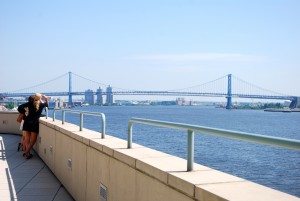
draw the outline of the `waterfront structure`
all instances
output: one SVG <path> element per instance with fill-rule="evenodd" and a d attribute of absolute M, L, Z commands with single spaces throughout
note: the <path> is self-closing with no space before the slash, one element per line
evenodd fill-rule
<path fill-rule="evenodd" d="M 97 90 L 97 94 L 96 92 L 97 98 L 96 103 L 99 105 L 103 105 L 103 94 L 102 89 L 100 86 Z"/>
<path fill-rule="evenodd" d="M 112 105 L 113 103 L 113 98 L 112 87 L 109 85 L 106 89 L 106 104 L 108 105 Z"/>
<path fill-rule="evenodd" d="M 89 89 L 85 91 L 85 100 L 88 104 L 93 105 L 94 103 L 94 97 L 93 90 Z"/>
<path fill-rule="evenodd" d="M 186 171 L 187 160 L 135 144 L 129 147 L 127 141 L 111 136 L 104 140 L 99 138 L 99 134 L 87 129 L 79 132 L 72 126 L 59 123 L 50 118 L 42 117 L 40 121 L 40 129 L 39 140 L 34 148 L 36 153 L 44 161 L 48 168 L 38 169 L 38 173 L 42 173 L 49 168 L 61 183 L 55 182 L 59 186 L 63 186 L 75 200 L 96 200 L 135 201 L 158 200 L 186 201 L 197 200 L 201 201 L 216 200 L 246 201 L 259 200 L 299 201 L 299 198 L 255 183 L 199 164 L 194 164 L 194 171 Z M 6 160 L 12 158 L 7 154 L 1 169 L 1 174 L 11 176 L 7 178 L 7 187 L 1 192 L 1 198 L 7 200 L 20 199 L 25 195 L 21 192 L 26 186 L 18 190 L 17 182 L 24 178 L 19 175 L 24 175 L 26 168 L 35 157 L 26 163 L 22 163 L 16 168 Z M 5 134 L 12 133 L 22 135 L 18 123 L 14 120 L 18 117 L 18 112 L 0 112 L 0 119 L 3 124 L 0 128 L 0 132 Z M 39 181 L 47 195 L 54 191 L 49 186 L 46 174 L 40 175 L 36 174 L 34 178 L 23 183 L 27 184 L 33 180 L 35 184 Z M 0 151 L 6 153 L 5 149 L 11 141 L 1 138 L 3 145 Z M 20 168 L 21 174 L 17 174 L 16 170 L 19 166 L 25 168 Z M 193 136 L 194 131 L 189 130 L 189 136 Z M 35 196 L 37 201 L 42 192 Z M 32 187 L 38 185 L 28 185 L 27 188 Z M 66 197 L 61 200 L 70 200 Z M 30 196 L 25 194 L 26 198 Z"/>

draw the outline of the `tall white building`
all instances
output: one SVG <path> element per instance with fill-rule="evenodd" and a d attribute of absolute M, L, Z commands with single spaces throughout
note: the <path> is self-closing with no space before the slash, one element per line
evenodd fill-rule
<path fill-rule="evenodd" d="M 106 90 L 106 104 L 111 105 L 113 104 L 113 100 L 112 87 L 110 86 L 108 86 Z"/>
<path fill-rule="evenodd" d="M 93 105 L 94 103 L 94 99 L 93 90 L 88 89 L 88 90 L 85 91 L 85 100 L 88 104 Z"/>
<path fill-rule="evenodd" d="M 97 94 L 96 92 L 97 98 L 96 103 L 99 105 L 103 105 L 103 95 L 101 87 L 100 86 L 97 90 Z"/>

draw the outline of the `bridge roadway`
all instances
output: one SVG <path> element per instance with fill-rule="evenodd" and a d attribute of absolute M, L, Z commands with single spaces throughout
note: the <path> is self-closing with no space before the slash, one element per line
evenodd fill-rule
<path fill-rule="evenodd" d="M 295 108 L 300 107 L 300 97 L 293 96 L 263 95 L 240 94 L 232 94 L 229 97 L 227 93 L 217 93 L 195 92 L 191 92 L 169 91 L 114 91 L 112 92 L 100 92 L 102 93 L 96 92 L 43 92 L 48 96 L 69 96 L 69 103 L 70 101 L 70 97 L 74 96 L 90 94 L 97 95 L 136 95 L 169 96 L 186 96 L 219 97 L 224 97 L 228 99 L 228 100 L 232 98 L 239 98 L 262 99 L 285 100 L 289 100 L 291 101 L 290 108 Z M 2 99 L 6 97 L 27 97 L 35 93 L 32 92 L 30 93 L 0 93 L 0 99 Z"/>
<path fill-rule="evenodd" d="M 113 91 L 112 93 L 108 92 L 103 92 L 100 94 L 96 92 L 93 92 L 94 95 L 106 95 L 110 94 L 113 95 L 149 95 L 168 96 L 198 96 L 219 97 L 226 97 L 229 95 L 226 93 L 215 93 L 199 92 L 195 92 L 165 91 Z M 234 98 L 246 98 L 265 99 L 269 99 L 288 100 L 293 100 L 298 97 L 294 96 L 281 96 L 261 95 L 239 94 L 232 94 L 231 97 Z M 72 93 L 66 92 L 45 92 L 44 94 L 48 96 L 57 96 L 82 95 L 91 94 L 91 92 L 70 92 Z M 27 97 L 35 93 L 33 92 L 29 93 L 0 93 L 0 98 L 9 97 Z"/>

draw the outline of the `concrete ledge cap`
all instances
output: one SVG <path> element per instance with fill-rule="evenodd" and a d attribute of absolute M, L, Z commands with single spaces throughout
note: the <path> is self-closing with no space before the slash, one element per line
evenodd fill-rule
<path fill-rule="evenodd" d="M 56 125 L 61 125 L 61 121 L 54 121 L 53 123 L 52 119 L 45 119 L 45 117 L 41 117 L 39 122 L 42 124 L 47 126 L 51 128 L 55 128 Z"/>
<path fill-rule="evenodd" d="M 116 149 L 114 149 L 114 157 L 119 160 L 135 168 L 136 164 L 136 159 L 147 158 L 152 157 L 161 157 L 166 156 L 166 154 L 147 148 L 136 144 L 132 146 L 134 147 L 130 149 L 126 148 Z"/>
<path fill-rule="evenodd" d="M 234 201 L 276 201 L 274 200 L 283 201 L 300 201 L 300 198 L 266 187 L 249 181 L 245 181 L 243 182 L 239 182 L 208 184 L 201 185 L 197 185 L 195 191 L 195 197 L 199 200 L 219 200 L 223 201 L 227 200 Z"/>
<path fill-rule="evenodd" d="M 83 139 L 83 143 L 89 146 L 90 146 L 90 140 L 93 139 L 101 139 L 101 133 L 94 131 L 85 129 L 82 131 L 73 132 L 79 136 L 82 136 Z"/>
<path fill-rule="evenodd" d="M 244 181 L 244 179 L 234 176 L 203 166 L 202 165 L 200 172 L 199 170 L 195 171 L 187 172 L 174 172 L 176 173 L 170 172 L 169 175 L 169 179 L 168 183 L 175 188 L 183 192 L 187 193 L 191 196 L 194 196 L 195 186 L 196 185 L 200 184 L 223 183 Z"/>
<path fill-rule="evenodd" d="M 90 146 L 90 139 L 92 139 L 97 138 L 95 139 L 101 138 L 101 133 L 94 132 L 90 131 L 82 130 L 84 131 L 79 131 L 73 132 L 74 135 L 73 136 L 75 139 L 81 142 L 82 142 L 87 145 Z"/>
<path fill-rule="evenodd" d="M 115 155 L 113 153 L 114 149 L 118 149 L 123 148 L 124 150 L 127 146 L 127 142 L 121 139 L 106 135 L 106 138 L 104 139 L 93 139 L 89 140 L 92 142 L 90 143 L 94 148 L 99 149 L 96 147 L 102 146 L 102 151 L 107 154 L 111 156 Z M 94 143 L 99 143 L 99 145 L 97 145 Z"/>
<path fill-rule="evenodd" d="M 78 135 L 75 133 L 79 131 L 79 127 L 75 125 L 71 124 L 67 124 L 65 125 L 58 125 L 54 128 L 57 128 L 55 129 L 66 135 L 72 138 L 82 142 L 83 140 L 82 138 L 78 138 Z"/>
<path fill-rule="evenodd" d="M 161 181 L 167 184 L 168 182 L 168 172 L 174 172 L 183 171 L 183 172 L 187 170 L 187 164 L 186 160 L 173 156 L 166 155 L 161 157 L 147 158 L 141 158 L 136 161 L 136 168 L 145 173 L 152 176 Z"/>
<path fill-rule="evenodd" d="M 89 146 L 101 152 L 103 152 L 103 145 L 102 145 L 96 141 L 98 139 L 91 139 L 89 142 Z"/>
<path fill-rule="evenodd" d="M 171 157 L 172 155 L 167 154 L 153 149 L 136 144 L 133 144 L 133 148 L 129 149 L 117 149 L 114 151 L 122 153 L 136 159 L 150 158 L 163 157 Z"/>
<path fill-rule="evenodd" d="M 2 111 L 1 109 L 0 113 L 5 114 L 19 114 L 19 112 L 17 111 Z"/>

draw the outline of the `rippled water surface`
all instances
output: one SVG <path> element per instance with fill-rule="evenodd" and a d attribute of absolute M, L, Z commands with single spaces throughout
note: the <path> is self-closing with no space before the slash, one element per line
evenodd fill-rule
<path fill-rule="evenodd" d="M 156 106 L 123 106 L 107 107 L 92 106 L 88 107 L 81 107 L 73 109 L 105 113 L 106 117 L 106 133 L 123 139 L 127 139 L 127 134 L 128 120 L 133 117 L 152 119 L 190 124 L 201 126 L 212 127 L 261 134 L 300 140 L 300 113 L 265 112 L 260 110 L 229 110 L 216 108 L 200 107 Z M 207 166 L 229 173 L 278 190 L 300 197 L 300 151 L 289 150 L 270 146 L 228 139 L 195 133 L 195 162 Z M 155 127 L 146 125 L 134 124 L 133 131 L 133 142 L 183 158 L 186 158 L 187 153 L 186 149 L 187 145 L 187 132 L 179 130 Z M 94 130 L 101 131 L 101 120 L 97 117 L 84 116 L 84 127 Z M 79 125 L 79 115 L 66 113 L 66 121 Z M 57 117 L 60 118 L 60 112 L 57 112 Z"/>

